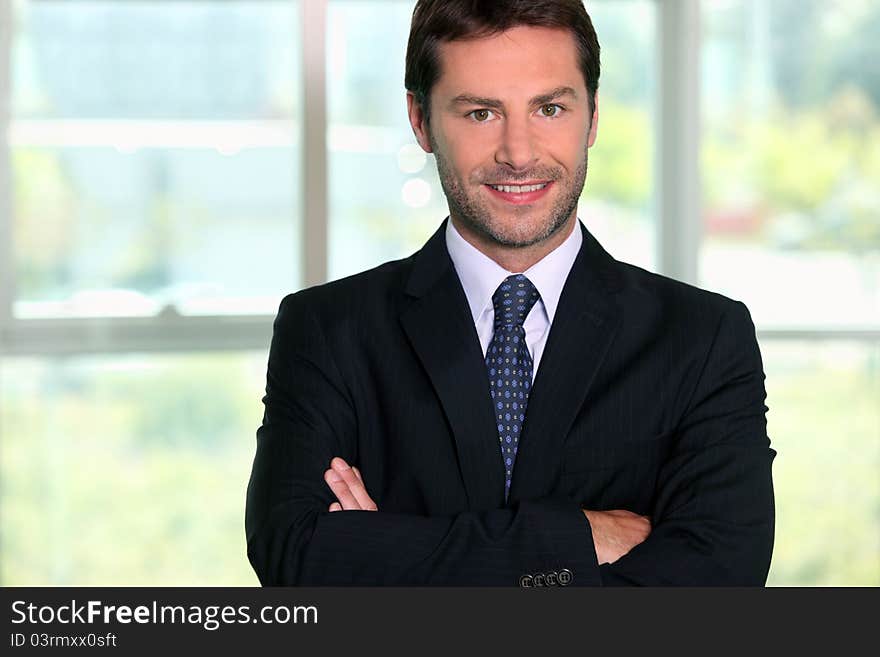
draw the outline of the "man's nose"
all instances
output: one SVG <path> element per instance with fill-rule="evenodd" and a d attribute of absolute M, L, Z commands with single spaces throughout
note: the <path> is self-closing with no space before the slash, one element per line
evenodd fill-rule
<path fill-rule="evenodd" d="M 508 119 L 505 123 L 500 142 L 496 151 L 495 159 L 498 164 L 505 164 L 515 170 L 526 170 L 536 163 L 537 158 L 534 140 L 534 136 L 531 132 L 527 119 Z"/>

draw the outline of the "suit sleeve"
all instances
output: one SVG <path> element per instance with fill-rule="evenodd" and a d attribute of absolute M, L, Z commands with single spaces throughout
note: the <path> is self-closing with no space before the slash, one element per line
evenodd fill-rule
<path fill-rule="evenodd" d="M 269 356 L 263 425 L 257 430 L 257 447 L 248 488 L 245 520 L 248 557 L 262 585 L 448 585 L 517 586 L 522 575 L 567 569 L 574 575 L 570 585 L 599 585 L 599 572 L 590 527 L 577 504 L 566 498 L 546 498 L 521 502 L 517 507 L 439 517 L 368 511 L 326 511 L 335 498 L 322 477 L 334 455 L 356 464 L 357 417 L 351 397 L 333 359 L 314 313 L 301 292 L 284 299 L 276 319 Z"/>
<path fill-rule="evenodd" d="M 688 409 L 680 424 L 675 451 L 660 471 L 650 536 L 614 564 L 602 564 L 599 569 L 603 585 L 730 586 L 764 586 L 768 574 L 774 540 L 774 497 L 770 467 L 777 452 L 770 447 L 766 429 L 765 377 L 753 323 L 745 304 L 734 302 L 721 320 Z"/>

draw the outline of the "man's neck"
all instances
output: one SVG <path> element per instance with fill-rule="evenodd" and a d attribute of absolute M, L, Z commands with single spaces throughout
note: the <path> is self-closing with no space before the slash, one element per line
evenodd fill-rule
<path fill-rule="evenodd" d="M 529 247 L 511 247 L 502 245 L 470 229 L 461 221 L 452 216 L 449 216 L 455 228 L 464 240 L 506 270 L 513 273 L 521 273 L 527 270 L 561 245 L 571 234 L 577 223 L 576 213 L 573 213 L 562 227 L 546 239 Z"/>

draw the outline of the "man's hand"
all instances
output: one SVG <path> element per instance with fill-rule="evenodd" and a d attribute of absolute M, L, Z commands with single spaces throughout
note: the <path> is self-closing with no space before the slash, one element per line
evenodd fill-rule
<path fill-rule="evenodd" d="M 650 519 L 646 516 L 642 516 L 626 510 L 595 511 L 582 509 L 590 524 L 599 564 L 608 563 L 613 563 L 647 538 L 651 530 Z"/>
<path fill-rule="evenodd" d="M 339 501 L 330 504 L 328 511 L 351 510 L 378 511 L 377 506 L 366 491 L 360 472 L 356 467 L 350 467 L 341 457 L 336 457 L 331 460 L 331 466 L 324 474 L 325 481 Z"/>

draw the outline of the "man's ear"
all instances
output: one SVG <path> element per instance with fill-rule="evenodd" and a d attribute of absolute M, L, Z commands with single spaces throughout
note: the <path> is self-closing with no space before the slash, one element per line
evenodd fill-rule
<path fill-rule="evenodd" d="M 591 120 L 590 129 L 588 137 L 588 148 L 593 146 L 597 138 L 597 134 L 599 115 L 599 95 L 598 90 L 594 96 L 593 105 L 593 114 Z"/>
<path fill-rule="evenodd" d="M 407 97 L 407 108 L 409 121 L 415 136 L 422 149 L 427 153 L 432 153 L 432 149 L 430 141 L 428 124 L 423 109 L 416 99 L 414 94 L 408 91 L 406 95 Z"/>

